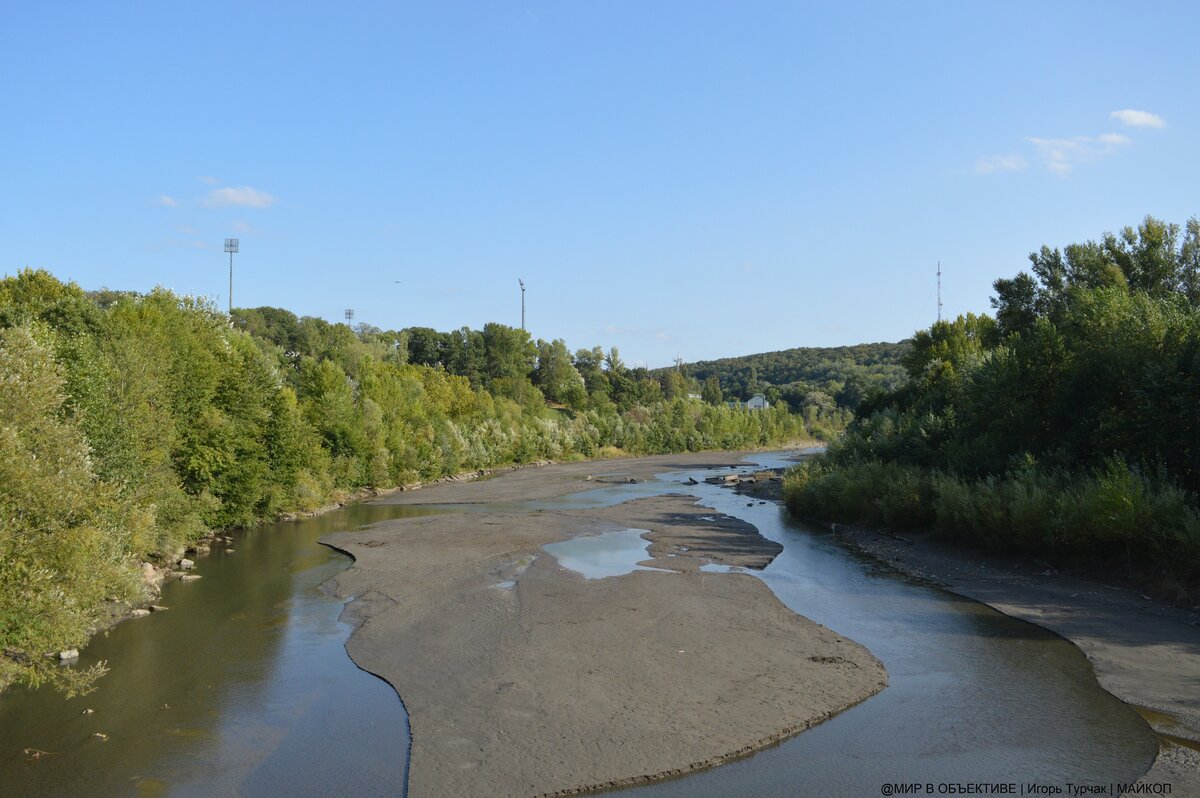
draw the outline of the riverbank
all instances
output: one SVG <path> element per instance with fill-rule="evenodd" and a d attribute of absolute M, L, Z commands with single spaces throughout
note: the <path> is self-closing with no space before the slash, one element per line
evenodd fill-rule
<path fill-rule="evenodd" d="M 168 581 L 180 579 L 193 580 L 202 577 L 190 573 L 190 565 L 203 560 L 215 550 L 233 550 L 234 534 L 241 532 L 246 528 L 225 528 L 210 531 L 201 538 L 185 545 L 180 545 L 168 555 L 139 563 L 142 594 L 138 599 L 108 599 L 95 608 L 93 618 L 85 640 L 75 648 L 45 652 L 46 657 L 55 658 L 67 665 L 75 664 L 79 653 L 96 635 L 106 633 L 118 624 L 146 616 L 153 611 L 169 609 L 158 604 L 163 584 Z M 250 528 L 262 527 L 277 523 L 317 517 L 359 502 L 375 500 L 399 493 L 427 490 L 434 487 L 484 480 L 500 475 L 540 468 L 556 464 L 549 460 L 536 460 L 528 463 L 517 463 L 467 471 L 440 477 L 424 482 L 413 482 L 385 488 L 366 487 L 351 491 L 337 492 L 322 506 L 309 510 L 284 511 L 271 518 L 263 518 Z M 0 696 L 6 691 L 17 677 L 16 671 L 4 667 L 13 662 L 0 652 Z M 602 456 L 592 460 L 575 461 L 573 465 L 594 470 L 609 462 L 626 462 L 623 457 Z M 816 441 L 804 441 L 791 444 L 797 447 L 824 445 Z M 712 454 L 693 453 L 706 458 Z M 657 456 L 669 459 L 675 455 Z"/>
<path fill-rule="evenodd" d="M 1171 783 L 1178 794 L 1200 796 L 1200 681 L 1200 614 L 1158 602 L 1135 589 L 1104 584 L 1057 571 L 1030 558 L 1003 558 L 945 544 L 928 534 L 896 536 L 886 532 L 834 524 L 835 535 L 844 545 L 913 577 L 927 581 L 1054 632 L 1072 642 L 1087 656 L 1102 687 L 1136 708 L 1160 737 L 1160 755 L 1142 781 Z"/>
<path fill-rule="evenodd" d="M 336 533 L 321 540 L 356 557 L 354 565 L 332 582 L 338 595 L 356 597 L 346 611 L 358 624 L 346 647 L 357 664 L 391 683 L 405 702 L 412 735 L 410 795 L 562 795 L 665 778 L 734 759 L 788 737 L 872 695 L 887 684 L 883 666 L 862 647 L 790 611 L 759 578 L 740 573 L 711 573 L 701 566 L 764 567 L 780 549 L 750 525 L 696 505 L 692 496 L 647 496 L 610 507 L 579 509 L 519 508 L 513 502 L 549 500 L 592 488 L 642 481 L 672 469 L 726 468 L 740 461 L 738 453 L 707 453 L 566 464 L 390 495 L 381 504 L 492 504 L 487 513 L 467 512 L 381 522 L 361 531 Z M 587 579 L 542 549 L 548 544 L 632 528 L 650 545 L 639 564 L 672 573 L 642 570 L 602 579 Z"/>

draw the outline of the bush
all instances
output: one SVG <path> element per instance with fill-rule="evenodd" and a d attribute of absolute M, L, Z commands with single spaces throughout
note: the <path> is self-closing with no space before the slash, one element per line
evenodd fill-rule
<path fill-rule="evenodd" d="M 1113 567 L 1152 584 L 1169 584 L 1178 599 L 1200 582 L 1200 516 L 1187 493 L 1159 478 L 1148 477 L 1113 459 L 1100 468 L 1080 473 L 1043 469 L 1026 464 L 998 476 L 971 479 L 912 466 L 875 461 L 838 464 L 829 457 L 817 457 L 786 472 L 783 495 L 789 509 L 800 516 L 887 527 L 934 530 L 940 537 L 999 552 L 1031 554 L 1058 562 Z"/>

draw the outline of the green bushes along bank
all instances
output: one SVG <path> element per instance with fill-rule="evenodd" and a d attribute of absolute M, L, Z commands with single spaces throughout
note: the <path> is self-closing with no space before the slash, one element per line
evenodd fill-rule
<path fill-rule="evenodd" d="M 626 369 L 617 351 L 583 350 L 571 355 L 562 341 L 532 341 L 526 332 L 495 324 L 443 334 L 422 328 L 394 331 L 331 324 L 273 308 L 234 311 L 232 319 L 208 303 L 159 290 L 143 295 L 104 291 L 89 294 L 44 272 L 27 270 L 0 283 L 0 681 L 51 682 L 70 691 L 84 688 L 95 675 L 57 667 L 44 654 L 80 645 L 96 622 L 98 606 L 109 596 L 133 602 L 143 598 L 140 563 L 170 560 L 210 529 L 246 526 L 287 511 L 312 510 L 357 488 L 393 486 L 471 470 L 539 460 L 766 446 L 809 438 L 803 419 L 780 406 L 756 412 L 688 399 L 682 375 L 654 380 L 644 369 Z"/>
<path fill-rule="evenodd" d="M 1182 227 L 1147 218 L 1140 226 L 1059 251 L 1045 247 L 1030 256 L 1031 272 L 995 282 L 995 317 L 967 315 L 917 333 L 905 361 L 907 384 L 865 398 L 844 437 L 822 458 L 790 473 L 784 486 L 787 503 L 799 515 L 904 528 L 934 528 L 942 535 L 997 550 L 1032 553 L 1062 561 L 1116 568 L 1181 600 L 1196 596 L 1200 578 L 1200 522 L 1196 505 L 1200 482 L 1200 223 L 1194 218 Z"/>

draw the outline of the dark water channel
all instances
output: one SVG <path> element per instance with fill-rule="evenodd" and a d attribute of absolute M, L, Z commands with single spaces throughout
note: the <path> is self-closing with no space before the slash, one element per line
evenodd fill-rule
<path fill-rule="evenodd" d="M 338 619 L 344 603 L 323 593 L 319 586 L 348 565 L 349 559 L 316 543 L 322 535 L 391 518 L 449 511 L 480 511 L 480 505 L 431 508 L 358 504 L 318 518 L 269 526 L 239 535 L 232 555 L 219 551 L 198 561 L 199 582 L 167 584 L 160 602 L 170 610 L 123 623 L 82 651 L 81 666 L 105 659 L 112 670 L 89 696 L 65 700 L 49 691 L 12 690 L 0 698 L 0 795 L 403 795 L 409 741 L 404 708 L 389 685 L 356 668 L 343 649 L 350 627 Z M 502 509 L 595 507 L 668 491 L 693 493 L 707 505 L 752 523 L 785 549 L 761 576 L 787 606 L 867 646 L 889 668 L 890 686 L 880 694 L 804 734 L 743 760 L 676 780 L 621 792 L 660 796 L 878 795 L 884 782 L 1012 781 L 1062 785 L 1134 780 L 1149 767 L 1157 748 L 1155 736 L 1135 712 L 1099 688 L 1082 653 L 1055 635 L 851 556 L 827 535 L 797 526 L 774 504 L 760 504 L 713 485 L 683 486 L 684 472 L 655 481 L 608 487 L 549 501 L 509 505 Z M 51 753 L 33 760 L 21 752 L 28 747 Z M 777 455 L 755 456 L 762 465 L 780 464 Z"/>

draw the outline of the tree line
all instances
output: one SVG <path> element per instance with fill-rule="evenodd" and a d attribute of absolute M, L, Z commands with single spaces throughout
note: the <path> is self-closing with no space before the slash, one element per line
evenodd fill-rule
<path fill-rule="evenodd" d="M 1139 226 L 1061 249 L 1044 247 L 1030 255 L 1031 270 L 995 282 L 994 316 L 969 314 L 916 333 L 903 362 L 909 380 L 897 389 L 865 399 L 845 436 L 820 459 L 790 475 L 786 490 L 789 505 L 798 513 L 854 522 L 935 529 L 942 535 L 999 550 L 1036 553 L 1059 562 L 1099 565 L 1120 571 L 1179 600 L 1195 596 L 1200 577 L 1200 224 L 1195 217 L 1182 226 L 1147 217 Z"/>
<path fill-rule="evenodd" d="M 855 409 L 869 395 L 894 389 L 906 381 L 902 360 L 911 347 L 906 341 L 897 343 L 874 343 L 828 348 L 806 347 L 687 364 L 681 367 L 701 385 L 715 378 L 726 396 L 747 400 L 756 393 L 763 393 L 770 404 L 785 401 L 793 412 L 819 415 L 826 424 L 839 429 L 849 422 Z"/>
<path fill-rule="evenodd" d="M 384 488 L 471 470 L 541 460 L 757 447 L 810 438 L 802 418 L 781 407 L 752 412 L 687 399 L 678 379 L 627 368 L 617 350 L 582 349 L 572 355 L 562 341 L 533 341 L 526 332 L 499 324 L 444 333 L 418 328 L 396 331 L 329 323 L 271 307 L 222 313 L 209 302 L 158 289 L 147 294 L 83 290 L 42 271 L 26 270 L 0 281 L 0 575 L 0 681 L 51 682 L 68 691 L 86 688 L 97 674 L 55 667 L 45 653 L 77 646 L 86 639 L 104 599 L 143 601 L 142 562 L 172 562 L 188 544 L 215 529 L 247 526 L 289 511 L 313 510 L 363 487 Z"/>

